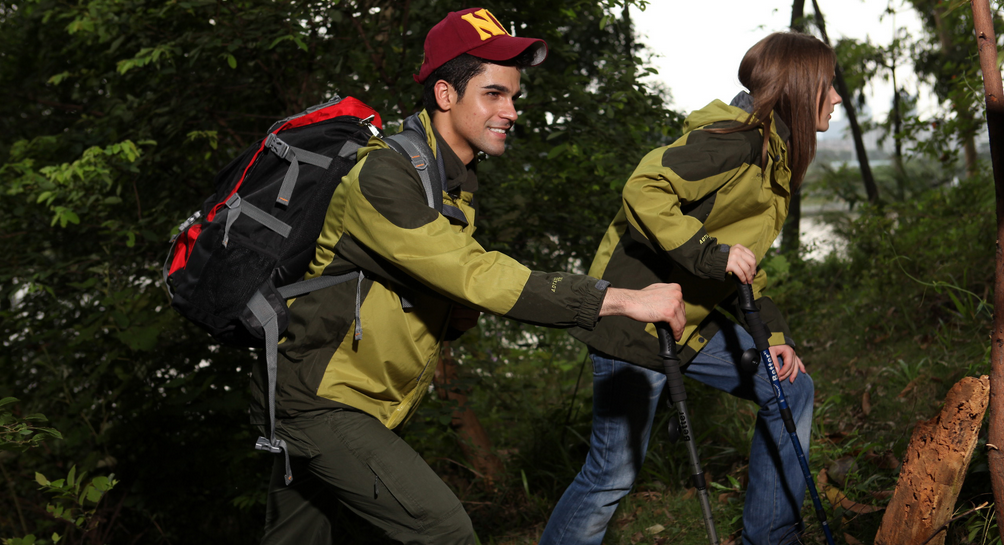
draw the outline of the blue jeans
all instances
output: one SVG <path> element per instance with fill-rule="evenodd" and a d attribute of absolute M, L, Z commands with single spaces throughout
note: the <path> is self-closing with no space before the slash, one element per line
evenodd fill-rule
<path fill-rule="evenodd" d="M 655 413 L 666 379 L 664 374 L 625 362 L 594 354 L 594 405 L 590 449 L 583 467 L 557 504 L 541 537 L 540 545 L 600 545 L 620 499 L 630 491 L 644 461 Z M 750 453 L 749 478 L 743 513 L 743 545 L 773 545 L 793 541 L 802 532 L 800 510 L 805 494 L 806 484 L 788 433 L 784 426 L 765 365 L 760 365 L 755 376 L 741 375 L 737 365 L 743 350 L 754 346 L 752 338 L 741 326 L 725 328 L 712 338 L 684 371 L 686 376 L 732 395 L 755 402 L 759 407 Z M 808 457 L 814 387 L 810 376 L 800 373 L 794 383 L 784 382 L 782 387 L 796 424 L 796 433 L 804 452 Z"/>

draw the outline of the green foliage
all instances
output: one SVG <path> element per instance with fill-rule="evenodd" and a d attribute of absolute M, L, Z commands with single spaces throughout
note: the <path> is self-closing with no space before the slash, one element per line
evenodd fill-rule
<path fill-rule="evenodd" d="M 183 2 L 27 0 L 16 4 L 0 0 L 0 163 L 0 349 L 0 397 L 17 396 L 26 412 L 45 413 L 65 440 L 3 461 L 13 483 L 9 495 L 0 496 L 0 534 L 44 535 L 46 498 L 33 485 L 34 474 L 55 475 L 75 463 L 79 472 L 114 471 L 120 481 L 94 509 L 117 528 L 114 539 L 174 542 L 250 542 L 259 539 L 271 458 L 251 450 L 258 431 L 247 425 L 247 379 L 254 355 L 216 344 L 173 312 L 159 284 L 169 235 L 212 190 L 212 176 L 278 120 L 338 94 L 355 96 L 380 111 L 390 129 L 420 106 L 420 87 L 410 78 L 421 63 L 424 34 L 450 10 L 466 7 L 462 2 L 332 1 L 297 2 L 188 0 Z M 505 157 L 481 163 L 479 237 L 489 248 L 509 251 L 539 268 L 584 267 L 616 205 L 618 188 L 642 153 L 668 140 L 678 117 L 664 106 L 662 95 L 638 83 L 643 67 L 622 0 L 493 3 L 491 12 L 519 35 L 545 37 L 551 47 L 546 66 L 525 72 L 521 117 Z M 435 455 L 457 447 L 441 418 L 450 408 L 430 402 L 436 413 L 413 432 L 417 444 Z M 9 515 L 17 501 L 26 507 L 28 529 Z M 532 366 L 548 361 L 527 347 Z M 538 490 L 533 471 L 527 473 L 530 492 Z M 538 500 L 535 517 L 545 517 L 546 505 Z"/>
<path fill-rule="evenodd" d="M 55 429 L 42 427 L 38 427 L 36 423 L 48 421 L 43 414 L 35 414 L 19 417 L 8 410 L 7 406 L 17 402 L 17 398 L 7 397 L 0 400 L 0 451 L 7 450 L 19 451 L 37 446 L 40 442 L 50 438 L 62 438 L 61 434 Z"/>
<path fill-rule="evenodd" d="M 933 161 L 923 156 L 916 156 L 898 163 L 894 159 L 883 164 L 875 160 L 872 165 L 872 173 L 883 202 L 897 201 L 902 202 L 917 198 L 930 189 L 944 186 L 965 175 L 957 165 Z M 847 205 L 848 211 L 854 211 L 856 206 L 867 202 L 867 195 L 861 180 L 861 173 L 858 163 L 838 162 L 834 165 L 818 159 L 810 168 L 805 185 L 806 198 L 824 202 L 841 202 Z"/>
<path fill-rule="evenodd" d="M 44 493 L 53 497 L 45 507 L 45 512 L 54 518 L 65 522 L 68 528 L 74 528 L 85 534 L 93 532 L 101 520 L 97 515 L 97 507 L 103 496 L 117 484 L 114 475 L 95 477 L 85 483 L 86 473 L 77 474 L 76 465 L 70 468 L 67 478 L 50 481 L 40 473 L 36 473 L 34 479 Z M 23 452 L 28 449 L 40 446 L 45 439 L 63 439 L 62 434 L 55 429 L 36 427 L 33 422 L 46 422 L 45 416 L 39 414 L 19 417 L 4 408 L 18 401 L 14 398 L 0 399 L 0 451 L 14 451 Z M 51 543 L 49 539 L 37 538 L 33 533 L 20 538 L 1 538 L 3 545 L 26 545 Z M 15 497 L 13 501 L 22 527 L 26 531 L 26 524 L 19 499 Z M 3 464 L 5 458 L 0 455 L 0 467 L 9 486 L 13 485 Z M 50 538 L 52 543 L 57 543 L 68 536 L 54 531 Z"/>

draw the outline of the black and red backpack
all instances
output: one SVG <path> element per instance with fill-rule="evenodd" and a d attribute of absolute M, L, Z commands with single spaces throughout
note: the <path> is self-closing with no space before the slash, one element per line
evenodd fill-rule
<path fill-rule="evenodd" d="M 268 376 L 270 438 L 259 437 L 255 449 L 278 453 L 286 450 L 284 442 L 274 434 L 274 398 L 278 339 L 289 323 L 286 300 L 324 287 L 362 278 L 362 272 L 302 280 L 314 253 L 331 197 L 340 181 L 356 163 L 356 151 L 373 136 L 381 137 L 382 123 L 379 113 L 353 97 L 336 98 L 273 124 L 264 138 L 252 145 L 214 177 L 215 191 L 196 212 L 178 227 L 163 268 L 163 277 L 173 308 L 221 342 L 233 345 L 265 348 Z M 442 210 L 442 162 L 434 159 L 417 114 L 405 119 L 403 132 L 383 139 L 393 148 L 411 159 L 425 186 L 429 206 Z M 287 452 L 287 484 L 292 480 Z"/>

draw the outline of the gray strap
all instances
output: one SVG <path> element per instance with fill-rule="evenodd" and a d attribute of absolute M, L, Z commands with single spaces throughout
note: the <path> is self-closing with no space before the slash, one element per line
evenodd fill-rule
<path fill-rule="evenodd" d="M 243 201 L 235 192 L 226 202 L 226 206 L 230 209 L 227 216 L 223 240 L 223 245 L 227 247 L 231 227 L 238 217 L 243 213 L 255 221 L 286 238 L 291 231 L 291 227 L 287 224 L 249 203 Z"/>
<path fill-rule="evenodd" d="M 356 153 L 362 146 L 359 144 L 351 140 L 346 140 L 338 153 L 338 156 L 347 158 L 354 157 Z"/>
<path fill-rule="evenodd" d="M 331 158 L 299 148 L 288 145 L 274 134 L 269 134 L 265 143 L 266 147 L 281 158 L 290 162 L 290 166 L 285 175 L 276 200 L 277 204 L 281 206 L 288 206 L 293 191 L 298 178 L 300 162 L 326 169 L 330 166 Z"/>
<path fill-rule="evenodd" d="M 287 299 L 297 297 L 315 290 L 324 288 L 339 284 L 354 279 L 361 274 L 357 271 L 335 276 L 321 276 L 310 279 L 297 282 L 276 289 L 282 298 Z"/>
<path fill-rule="evenodd" d="M 277 196 L 276 203 L 279 206 L 287 207 L 299 175 L 299 164 L 295 155 L 291 153 L 286 157 L 291 159 L 290 164 L 286 171 L 285 175 Z"/>
<path fill-rule="evenodd" d="M 451 205 L 444 204 L 441 212 L 444 216 L 455 219 L 465 225 L 469 223 L 465 215 L 462 210 L 458 208 Z"/>
<path fill-rule="evenodd" d="M 402 137 L 410 139 L 420 149 L 427 153 L 428 157 L 435 158 L 437 168 L 429 170 L 431 185 L 434 189 L 433 194 L 434 208 L 438 211 L 442 209 L 443 201 L 442 194 L 445 188 L 446 176 L 443 156 L 445 155 L 442 153 L 435 157 L 426 137 L 426 130 L 420 119 L 418 114 L 413 114 L 404 120 L 402 127 Z"/>
<path fill-rule="evenodd" d="M 269 438 L 259 437 L 255 446 L 256 450 L 261 450 L 276 454 L 283 452 L 285 456 L 286 471 L 284 484 L 289 485 L 292 480 L 292 475 L 289 457 L 288 449 L 284 441 L 275 437 L 275 397 L 277 365 L 278 326 L 276 313 L 260 291 L 256 291 L 247 305 L 257 319 L 262 325 L 265 335 L 266 361 L 269 415 Z"/>
<path fill-rule="evenodd" d="M 305 163 L 311 165 L 324 169 L 326 169 L 330 166 L 332 159 L 323 155 L 293 146 L 289 146 L 289 150 L 294 153 L 297 161 L 301 163 Z"/>
<path fill-rule="evenodd" d="M 360 307 L 361 309 L 361 290 L 362 282 L 365 276 L 363 271 L 359 270 L 356 290 L 355 313 L 355 327 L 354 340 L 361 340 L 363 335 L 361 324 Z"/>
<path fill-rule="evenodd" d="M 425 192 L 428 206 L 435 209 L 435 202 L 432 181 L 428 170 L 429 160 L 410 137 L 409 139 L 404 132 L 390 136 L 386 139 L 387 143 L 397 151 L 409 159 L 421 178 Z"/>

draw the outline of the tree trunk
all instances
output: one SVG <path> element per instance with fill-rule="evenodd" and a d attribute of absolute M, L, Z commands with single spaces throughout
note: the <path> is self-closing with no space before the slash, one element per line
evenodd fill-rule
<path fill-rule="evenodd" d="M 882 523 L 874 541 L 875 545 L 943 545 L 948 522 L 951 518 L 978 436 L 989 399 L 990 382 L 987 376 L 963 378 L 950 390 L 940 413 L 930 420 L 918 423 L 913 433 L 896 488 L 883 517 Z"/>
<path fill-rule="evenodd" d="M 855 108 L 839 64 L 835 68 L 835 76 L 834 85 L 840 96 L 846 112 L 854 141 L 862 178 L 869 202 L 875 204 L 878 200 L 878 189 L 875 183 L 863 141 L 863 137 L 860 126 L 857 120 Z M 817 26 L 825 43 L 830 45 L 825 26 L 825 21 L 818 4 L 817 0 L 812 0 Z"/>
<path fill-rule="evenodd" d="M 936 2 L 932 10 L 932 15 L 935 23 L 936 31 L 944 55 L 947 59 L 951 51 L 957 47 L 953 42 L 951 33 L 944 21 L 943 15 L 948 8 L 945 2 Z M 971 132 L 964 136 L 962 142 L 964 151 L 966 174 L 973 177 L 978 171 L 978 156 L 975 141 L 975 137 Z M 952 105 L 958 118 L 962 121 L 963 129 L 973 126 L 973 112 L 960 103 L 953 101 Z"/>
<path fill-rule="evenodd" d="M 995 308 L 991 345 L 990 410 L 988 445 L 988 461 L 995 504 L 995 509 L 998 520 L 1004 520 L 1004 453 L 999 449 L 1004 448 L 1004 312 L 999 311 L 1004 308 L 1004 252 L 1000 243 L 1004 238 L 1004 91 L 997 62 L 998 54 L 989 0 L 971 0 L 977 42 L 986 98 L 986 113 L 996 194 L 997 234 L 994 302 Z M 998 524 L 1000 535 L 1004 540 L 1004 524 Z"/>
<path fill-rule="evenodd" d="M 801 193 L 800 189 L 792 193 L 790 201 L 788 215 L 782 229 L 781 248 L 782 253 L 793 253 L 798 251 L 800 240 L 801 202 Z M 793 31 L 804 32 L 804 0 L 793 0 L 790 29 Z"/>
<path fill-rule="evenodd" d="M 448 342 L 444 344 L 443 351 L 435 372 L 434 381 L 436 392 L 440 399 L 457 402 L 452 412 L 451 427 L 457 434 L 459 445 L 466 459 L 472 466 L 475 472 L 485 479 L 489 487 L 493 486 L 501 474 L 503 467 L 501 461 L 494 453 L 491 439 L 474 412 L 467 407 L 468 390 L 461 385 L 458 380 L 457 367 Z"/>
<path fill-rule="evenodd" d="M 805 28 L 804 19 L 804 0 L 793 0 L 790 27 L 791 31 L 804 32 Z"/>

